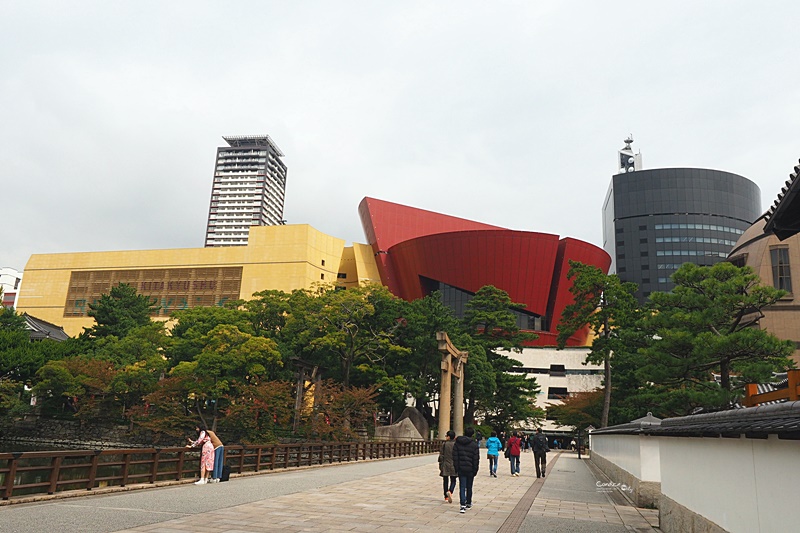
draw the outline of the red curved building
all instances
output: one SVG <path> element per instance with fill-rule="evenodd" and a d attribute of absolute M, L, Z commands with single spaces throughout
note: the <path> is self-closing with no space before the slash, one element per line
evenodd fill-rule
<path fill-rule="evenodd" d="M 517 313 L 520 329 L 535 331 L 540 337 L 532 345 L 551 346 L 556 344 L 557 328 L 564 308 L 573 301 L 567 274 L 570 259 L 595 266 L 607 273 L 612 260 L 602 248 L 582 241 L 550 234 L 512 230 L 370 198 L 364 198 L 359 206 L 359 213 L 368 243 L 372 247 L 383 284 L 394 294 L 409 301 L 423 297 L 437 290 L 442 292 L 444 303 L 453 308 L 460 317 L 464 304 L 483 286 L 492 285 L 506 291 L 514 302 L 525 304 L 525 309 Z M 576 333 L 568 342 L 569 347 L 587 345 L 588 330 Z"/>

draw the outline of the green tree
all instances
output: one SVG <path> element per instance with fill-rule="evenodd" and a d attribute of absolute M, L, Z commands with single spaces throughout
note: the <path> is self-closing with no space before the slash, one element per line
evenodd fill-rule
<path fill-rule="evenodd" d="M 402 412 L 406 406 L 406 393 L 409 389 L 407 380 L 401 375 L 390 376 L 384 368 L 375 365 L 361 364 L 354 369 L 354 373 L 357 379 L 353 379 L 353 382 L 363 387 L 376 386 L 376 401 L 378 408 L 382 411 L 391 413 L 395 420 Z"/>
<path fill-rule="evenodd" d="M 253 298 L 240 304 L 248 311 L 255 335 L 268 337 L 275 339 L 279 338 L 282 330 L 291 311 L 290 299 L 291 294 L 276 290 L 264 290 L 253 294 Z"/>
<path fill-rule="evenodd" d="M 226 325 L 218 325 L 202 338 L 203 350 L 190 362 L 182 362 L 172 369 L 171 375 L 178 377 L 182 376 L 188 378 L 187 384 L 192 383 L 186 391 L 194 397 L 194 407 L 199 416 L 203 417 L 203 407 L 210 405 L 212 422 L 208 424 L 212 429 L 216 427 L 217 420 L 230 398 L 238 398 L 241 386 L 254 385 L 273 376 L 284 363 L 274 341 L 242 332 L 234 326 Z"/>
<path fill-rule="evenodd" d="M 31 411 L 30 400 L 30 393 L 26 391 L 23 383 L 7 379 L 0 379 L 0 417 L 5 417 L 14 418 L 23 416 Z"/>
<path fill-rule="evenodd" d="M 642 379 L 654 384 L 654 400 L 673 403 L 672 409 L 684 413 L 698 406 L 723 407 L 735 398 L 738 388 L 746 383 L 767 380 L 773 371 L 783 371 L 791 366 L 789 358 L 794 349 L 791 341 L 785 341 L 758 327 L 764 309 L 779 300 L 786 292 L 761 284 L 758 276 L 748 267 L 738 267 L 725 261 L 708 268 L 686 263 L 671 277 L 676 287 L 669 293 L 651 293 L 649 300 L 653 310 L 640 324 L 652 341 L 642 351 L 644 363 L 638 371 Z M 720 375 L 719 386 L 712 378 L 712 372 Z"/>
<path fill-rule="evenodd" d="M 408 349 L 398 344 L 395 339 L 396 331 L 402 324 L 401 317 L 391 312 L 397 308 L 397 299 L 383 286 L 371 285 L 344 290 L 322 287 L 314 291 L 295 291 L 291 297 L 292 312 L 287 320 L 285 328 L 291 340 L 294 352 L 308 360 L 325 364 L 329 362 L 338 363 L 342 382 L 345 388 L 349 387 L 353 366 L 364 362 L 370 364 L 379 364 L 388 356 L 409 353 Z"/>
<path fill-rule="evenodd" d="M 119 368 L 156 357 L 164 359 L 171 340 L 167 334 L 164 322 L 148 322 L 147 324 L 130 329 L 127 335 L 121 339 L 114 336 L 101 337 L 92 342 L 93 348 L 92 357 L 110 362 Z"/>
<path fill-rule="evenodd" d="M 17 314 L 13 308 L 0 307 L 0 331 L 8 330 L 15 331 L 26 331 L 26 321 L 24 316 Z M 0 289 L 0 296 L 2 296 L 2 292 Z"/>
<path fill-rule="evenodd" d="M 525 344 L 539 337 L 532 333 L 522 332 L 517 324 L 517 315 L 512 311 L 524 309 L 524 304 L 514 303 L 506 292 L 493 286 L 489 285 L 481 288 L 466 305 L 462 327 L 472 340 L 461 339 L 460 344 L 454 340 L 459 349 L 469 351 L 469 357 L 466 371 L 465 394 L 467 401 L 465 412 L 465 424 L 474 424 L 476 413 L 480 410 L 499 427 L 505 427 L 513 421 L 535 419 L 540 413 L 533 408 L 533 399 L 538 391 L 535 378 L 528 378 L 523 374 L 513 373 L 513 368 L 522 366 L 520 362 L 510 357 L 506 353 L 520 353 Z"/>
<path fill-rule="evenodd" d="M 387 356 L 386 367 L 393 370 L 398 375 L 404 377 L 408 387 L 406 391 L 414 397 L 417 410 L 427 415 L 427 407 L 438 394 L 441 375 L 441 355 L 438 349 L 437 332 L 445 331 L 453 338 L 459 338 L 460 326 L 451 309 L 441 303 L 440 294 L 436 292 L 428 296 L 406 303 L 403 311 L 404 325 L 397 330 L 397 342 L 409 349 L 409 353 Z M 429 417 L 429 423 L 433 423 L 433 418 Z"/>
<path fill-rule="evenodd" d="M 11 379 L 23 382 L 29 381 L 44 362 L 42 350 L 30 341 L 28 332 L 0 329 L 0 379 Z"/>
<path fill-rule="evenodd" d="M 252 335 L 254 333 L 252 324 L 247 313 L 235 308 L 221 307 L 195 307 L 173 313 L 172 318 L 176 321 L 170 332 L 172 340 L 166 351 L 167 357 L 173 367 L 181 362 L 189 362 L 195 359 L 204 349 L 206 336 L 216 327 L 222 325 L 233 326 L 243 333 Z"/>
<path fill-rule="evenodd" d="M 139 295 L 134 287 L 127 284 L 121 283 L 110 290 L 109 294 L 103 294 L 98 302 L 89 304 L 88 316 L 94 318 L 96 323 L 92 328 L 84 328 L 84 335 L 90 338 L 100 338 L 110 336 L 124 338 L 131 329 L 149 324 L 151 315 L 160 309 L 158 305 L 154 304 L 150 297 L 143 295 Z"/>
<path fill-rule="evenodd" d="M 83 419 L 118 419 L 116 406 L 113 394 L 109 394 L 116 371 L 109 362 L 79 356 L 48 362 L 37 371 L 38 381 L 32 391 L 40 399 L 44 414 L 60 414 L 65 413 Z"/>
<path fill-rule="evenodd" d="M 586 361 L 597 364 L 602 363 L 604 368 L 604 399 L 600 427 L 607 427 L 611 405 L 612 383 L 612 355 L 630 349 L 629 339 L 624 334 L 634 332 L 633 325 L 638 316 L 638 304 L 635 297 L 636 285 L 632 283 L 622 283 L 616 275 L 606 275 L 599 268 L 570 260 L 570 269 L 567 278 L 574 281 L 570 291 L 573 295 L 574 302 L 565 308 L 558 329 L 558 344 L 560 348 L 564 347 L 568 338 L 581 329 L 588 326 L 595 335 Z"/>

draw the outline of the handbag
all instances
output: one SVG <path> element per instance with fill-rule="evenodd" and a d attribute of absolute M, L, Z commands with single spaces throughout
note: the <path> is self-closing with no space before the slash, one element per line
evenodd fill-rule
<path fill-rule="evenodd" d="M 505 458 L 509 459 L 510 457 L 510 448 L 506 448 L 504 454 Z"/>

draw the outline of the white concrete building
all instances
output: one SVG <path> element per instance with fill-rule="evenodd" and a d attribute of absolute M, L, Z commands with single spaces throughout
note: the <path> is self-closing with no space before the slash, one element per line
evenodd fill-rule
<path fill-rule="evenodd" d="M 281 159 L 284 155 L 268 135 L 255 136 L 223 137 L 230 146 L 218 147 L 205 242 L 205 247 L 234 246 L 247 246 L 249 226 L 267 226 L 284 224 L 283 214 L 287 169 Z"/>
<path fill-rule="evenodd" d="M 22 273 L 15 269 L 10 267 L 0 267 L 0 287 L 2 287 L 3 296 L 2 297 L 2 307 L 12 307 L 16 308 L 16 301 L 22 278 Z"/>
<path fill-rule="evenodd" d="M 522 366 L 519 370 L 536 379 L 540 389 L 536 399 L 536 406 L 545 410 L 548 406 L 562 404 L 564 399 L 575 393 L 592 391 L 602 386 L 603 370 L 603 365 L 583 364 L 589 351 L 589 347 L 577 347 L 560 350 L 553 347 L 533 347 L 524 349 L 521 354 L 513 353 L 507 354 L 512 358 L 521 362 Z M 546 420 L 542 426 L 544 431 L 564 431 L 570 428 L 555 425 L 554 421 Z"/>

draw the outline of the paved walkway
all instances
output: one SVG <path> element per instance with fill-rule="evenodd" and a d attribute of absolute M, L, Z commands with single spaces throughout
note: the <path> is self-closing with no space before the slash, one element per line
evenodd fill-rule
<path fill-rule="evenodd" d="M 586 463 L 570 453 L 550 454 L 550 467 L 547 478 L 536 480 L 531 453 L 522 456 L 522 476 L 513 478 L 506 470 L 509 464 L 501 458 L 499 478 L 488 477 L 485 460 L 475 482 L 473 508 L 460 515 L 457 499 L 450 505 L 440 496 L 442 486 L 435 455 L 320 467 L 233 478 L 229 483 L 195 486 L 191 484 L 98 496 L 53 500 L 47 502 L 0 507 L 0 532 L 53 531 L 91 533 L 104 533 L 113 531 L 158 533 L 199 532 L 230 533 L 281 531 L 290 533 L 308 531 L 319 532 L 368 531 L 394 532 L 454 530 L 461 532 L 597 532 L 652 532 L 657 520 L 657 512 L 614 503 L 620 495 L 601 492 L 596 485 L 596 479 Z"/>

